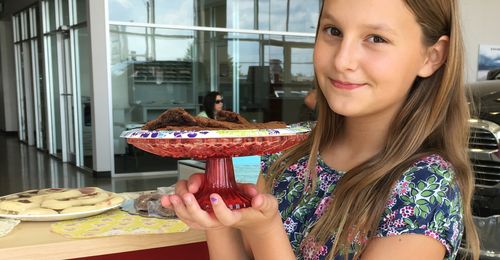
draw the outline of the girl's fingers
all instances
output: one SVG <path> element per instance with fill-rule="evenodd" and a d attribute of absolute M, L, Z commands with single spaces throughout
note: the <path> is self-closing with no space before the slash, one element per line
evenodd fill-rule
<path fill-rule="evenodd" d="M 214 193 L 210 195 L 210 199 L 213 210 L 216 217 L 224 226 L 232 226 L 240 221 L 242 216 L 239 210 L 230 210 L 227 206 L 222 199 L 220 195 Z"/>
<path fill-rule="evenodd" d="M 169 195 L 163 195 L 160 200 L 162 206 L 166 208 L 172 208 L 172 205 L 169 198 Z"/>
<path fill-rule="evenodd" d="M 239 182 L 238 187 L 244 193 L 248 195 L 252 198 L 258 194 L 258 192 L 255 185 L 253 184 L 244 183 L 240 183 Z"/>
<path fill-rule="evenodd" d="M 193 222 L 193 220 L 187 210 L 181 198 L 177 195 L 170 195 L 169 198 L 174 210 L 175 210 L 177 217 L 184 221 L 188 221 Z"/>
<path fill-rule="evenodd" d="M 201 173 L 197 173 L 192 175 L 191 175 L 187 182 L 187 188 L 189 192 L 194 194 L 194 193 L 198 192 L 199 188 L 203 185 L 205 178 L 205 174 Z"/>
<path fill-rule="evenodd" d="M 187 193 L 182 197 L 183 203 L 184 201 L 186 211 L 189 215 L 190 219 L 194 221 L 199 224 L 199 225 L 209 229 L 219 227 L 221 226 L 220 222 L 213 218 L 210 214 L 205 211 L 201 209 L 193 194 L 189 193 Z"/>
<path fill-rule="evenodd" d="M 186 193 L 188 192 L 187 183 L 187 181 L 185 180 L 181 180 L 177 182 L 175 186 L 175 194 L 177 194 L 181 196 Z"/>
<path fill-rule="evenodd" d="M 264 216 L 268 217 L 273 215 L 276 214 L 276 213 L 278 209 L 278 205 L 277 201 L 272 195 L 268 194 L 259 194 L 253 198 L 252 201 L 252 207 L 260 211 Z"/>

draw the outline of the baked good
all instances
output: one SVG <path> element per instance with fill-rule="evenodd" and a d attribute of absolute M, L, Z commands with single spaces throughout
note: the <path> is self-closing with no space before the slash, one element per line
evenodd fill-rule
<path fill-rule="evenodd" d="M 109 206 L 121 204 L 124 200 L 124 198 L 120 196 L 110 196 L 105 200 L 95 204 L 98 208 L 102 208 L 109 207 Z"/>
<path fill-rule="evenodd" d="M 11 200 L 1 201 L 0 204 L 0 209 L 5 211 L 12 212 L 16 212 L 18 213 L 32 208 L 39 207 L 40 203 L 28 200 L 29 199 L 14 199 L 16 200 Z"/>
<path fill-rule="evenodd" d="M 38 207 L 34 208 L 32 208 L 21 212 L 18 214 L 23 215 L 55 215 L 59 214 L 57 211 L 50 209 Z"/>
<path fill-rule="evenodd" d="M 62 200 L 54 199 L 48 199 L 43 201 L 42 202 L 40 206 L 42 206 L 40 207 L 56 210 L 61 210 L 78 205 L 74 200 L 68 199 L 60 199 Z"/>
<path fill-rule="evenodd" d="M 54 188 L 37 190 L 32 190 L 6 196 L 0 198 L 0 214 L 23 215 L 49 215 L 73 213 L 106 208 L 116 205 L 120 205 L 124 199 L 120 196 L 96 187 L 83 187 L 85 188 L 73 189 Z"/>
<path fill-rule="evenodd" d="M 45 199 L 54 199 L 61 200 L 66 199 L 75 198 L 79 197 L 83 195 L 80 191 L 75 189 L 70 189 L 72 190 L 68 190 L 60 192 L 49 194 L 45 196 Z"/>
<path fill-rule="evenodd" d="M 148 122 L 143 126 L 142 130 L 221 130 L 251 129 L 286 128 L 285 122 L 275 121 L 264 123 L 251 123 L 238 113 L 222 110 L 217 113 L 217 119 L 194 116 L 191 115 L 182 108 L 173 108 L 164 112 L 155 119 Z"/>
<path fill-rule="evenodd" d="M 142 216 L 150 216 L 171 217 L 175 217 L 175 211 L 171 209 L 163 207 L 161 204 L 161 197 L 166 194 L 162 194 L 155 192 L 156 193 L 146 194 L 140 196 L 134 200 L 134 207 L 137 213 Z"/>
<path fill-rule="evenodd" d="M 95 193 L 86 195 L 79 197 L 74 200 L 77 205 L 88 205 L 95 204 L 101 202 L 102 202 L 109 198 L 109 197 L 108 193 L 104 192 L 97 192 Z"/>
<path fill-rule="evenodd" d="M 161 198 L 162 195 L 158 193 L 153 193 L 151 194 L 147 194 L 141 195 L 136 199 L 134 201 L 134 206 L 136 210 L 141 211 L 147 211 L 148 209 L 148 202 L 150 201 L 162 199 Z"/>

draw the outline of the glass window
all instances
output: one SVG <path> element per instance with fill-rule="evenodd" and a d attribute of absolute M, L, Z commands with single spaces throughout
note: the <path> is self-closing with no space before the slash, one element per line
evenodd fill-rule
<path fill-rule="evenodd" d="M 52 123 L 50 127 L 53 132 L 53 137 L 52 144 L 55 150 L 54 152 L 56 156 L 61 154 L 62 150 L 62 144 L 60 114 L 60 88 L 58 67 L 57 42 L 57 35 L 50 35 L 45 37 L 45 42 L 47 46 L 47 52 L 45 56 L 49 57 L 47 63 L 48 65 L 46 74 L 48 78 L 48 83 L 50 90 L 50 102 L 52 111 L 50 116 L 52 119 Z"/>
<path fill-rule="evenodd" d="M 287 31 L 293 32 L 314 33 L 316 29 L 319 16 L 320 2 L 318 1 L 291 0 L 290 0 L 287 15 Z"/>
<path fill-rule="evenodd" d="M 21 19 L 21 40 L 25 40 L 29 38 L 29 21 L 28 17 L 27 12 L 23 11 L 20 15 Z"/>
<path fill-rule="evenodd" d="M 161 1 L 153 0 L 109 0 L 110 20 L 130 22 L 194 26 L 209 26 L 222 28 L 243 29 L 254 29 L 311 33 L 315 32 L 316 24 L 319 14 L 320 0 L 290 0 L 286 1 L 274 0 L 233 0 L 224 2 L 180 0 Z"/>
<path fill-rule="evenodd" d="M 267 10 L 267 13 L 259 13 L 259 25 L 270 30 L 309 33 L 314 33 L 319 15 L 320 1 L 310 1 L 299 0 L 277 1 L 261 0 L 262 4 L 259 8 L 262 6 L 262 9 Z M 269 2 L 269 7 L 265 6 L 266 2 Z M 265 24 L 267 20 L 268 24 Z"/>
<path fill-rule="evenodd" d="M 76 53 L 75 57 L 76 71 L 76 81 L 77 87 L 80 91 L 81 104 L 81 121 L 77 122 L 81 125 L 82 141 L 83 163 L 85 167 L 92 169 L 93 166 L 92 161 L 92 132 L 91 109 L 92 85 L 90 80 L 90 39 L 87 27 L 83 27 L 75 29 L 75 37 L 74 41 Z"/>
<path fill-rule="evenodd" d="M 151 20 L 150 13 L 150 6 L 149 1 L 141 0 L 127 0 L 125 1 L 121 0 L 108 0 L 109 20 L 112 21 L 134 22 L 141 23 L 146 23 Z"/>
<path fill-rule="evenodd" d="M 61 5 L 60 9 L 62 14 L 62 24 L 65 25 L 70 25 L 69 12 L 70 12 L 69 7 L 69 1 L 71 0 L 60 0 Z"/>
<path fill-rule="evenodd" d="M 262 122 L 276 120 L 292 123 L 302 121 L 302 110 L 307 109 L 302 101 L 312 87 L 314 77 L 312 59 L 314 36 L 303 37 L 265 34 L 166 29 L 113 25 L 113 21 L 152 22 L 175 25 L 200 25 L 213 27 L 314 33 L 319 9 L 319 1 L 278 0 L 232 1 L 217 2 L 209 1 L 181 1 L 130 1 L 109 0 L 110 10 L 110 36 L 113 112 L 113 129 L 116 173 L 177 170 L 176 159 L 164 158 L 141 151 L 129 145 L 118 137 L 122 131 L 136 127 L 154 118 L 170 107 L 183 107 L 195 116 L 200 110 L 204 95 L 211 90 L 220 91 L 224 98 L 224 109 L 237 111 L 251 121 Z M 299 14 L 306 9 L 308 14 Z"/>
<path fill-rule="evenodd" d="M 192 25 L 196 25 L 195 20 L 198 18 L 194 16 L 194 1 L 180 0 L 171 0 L 167 1 L 152 1 L 154 4 L 154 18 L 153 23 L 163 24 L 182 25 L 186 25 L 190 26 Z"/>
<path fill-rule="evenodd" d="M 227 9 L 226 13 L 227 21 L 227 27 L 235 29 L 255 29 L 256 25 L 255 24 L 255 14 L 254 1 L 236 0 L 231 1 L 227 1 Z"/>
<path fill-rule="evenodd" d="M 169 158 L 162 158 L 139 150 L 127 144 L 125 140 L 119 138 L 120 132 L 137 126 L 155 118 L 170 107 L 182 107 L 193 114 L 197 112 L 193 80 L 195 74 L 196 62 L 193 58 L 194 35 L 192 31 L 156 29 L 137 27 L 111 26 L 112 73 L 113 118 L 115 145 L 115 173 L 121 173 L 143 171 L 161 171 L 177 169 L 176 160 Z"/>
<path fill-rule="evenodd" d="M 19 23 L 20 19 L 19 16 L 21 15 L 17 14 L 19 15 L 14 15 L 12 19 L 13 19 L 13 38 L 14 42 L 16 42 L 20 41 L 20 27 Z"/>
<path fill-rule="evenodd" d="M 87 20 L 87 12 L 86 1 L 82 0 L 72 0 L 74 1 L 73 3 L 75 18 L 75 23 L 77 24 L 83 22 Z"/>
<path fill-rule="evenodd" d="M 55 0 L 47 0 L 46 2 L 46 6 L 48 14 L 48 19 L 46 20 L 47 24 L 47 27 L 48 31 L 52 31 L 57 29 L 56 18 L 56 13 Z"/>
<path fill-rule="evenodd" d="M 32 37 L 36 37 L 37 35 L 38 24 L 37 15 L 37 8 L 30 8 L 29 10 L 30 30 L 30 34 Z"/>

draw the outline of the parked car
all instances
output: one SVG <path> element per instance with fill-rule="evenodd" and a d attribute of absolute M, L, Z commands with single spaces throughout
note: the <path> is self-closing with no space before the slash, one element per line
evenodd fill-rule
<path fill-rule="evenodd" d="M 473 207 L 474 221 L 476 224 L 481 242 L 481 259 L 500 259 L 500 216 L 500 105 L 500 80 L 478 81 L 467 85 L 471 91 L 472 95 L 471 103 L 472 113 L 470 121 L 471 133 L 469 145 L 469 153 L 474 171 L 476 176 L 476 188 L 473 200 Z"/>
<path fill-rule="evenodd" d="M 500 80 L 494 80 L 490 81 L 479 81 L 468 85 L 472 93 L 474 105 L 472 116 L 470 120 L 471 132 L 469 147 L 469 153 L 476 177 L 476 190 L 474 200 L 474 211 L 475 215 L 483 217 L 498 214 L 500 214 L 500 153 L 499 149 L 500 139 Z"/>

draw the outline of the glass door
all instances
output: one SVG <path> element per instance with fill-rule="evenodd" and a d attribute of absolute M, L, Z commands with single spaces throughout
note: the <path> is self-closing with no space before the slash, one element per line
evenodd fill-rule
<path fill-rule="evenodd" d="M 70 36 L 71 35 L 69 27 L 65 26 L 62 26 L 56 31 L 58 64 L 57 65 L 59 81 L 60 85 L 59 90 L 59 108 L 61 136 L 61 159 L 65 162 L 70 162 L 75 163 L 78 167 L 81 163 L 80 156 L 80 138 L 77 121 L 79 118 L 79 107 L 77 104 L 80 99 L 76 90 L 73 77 L 73 59 Z"/>
<path fill-rule="evenodd" d="M 78 50 L 75 46 L 75 41 L 78 37 L 75 32 L 77 27 L 69 15 L 76 5 L 74 1 L 66 0 L 44 0 L 42 4 L 43 11 L 44 47 L 46 71 L 46 87 L 48 118 L 48 141 L 49 153 L 59 158 L 64 162 L 70 162 L 78 166 L 83 166 L 83 154 L 81 150 L 82 142 L 81 134 L 82 110 L 79 78 Z"/>

